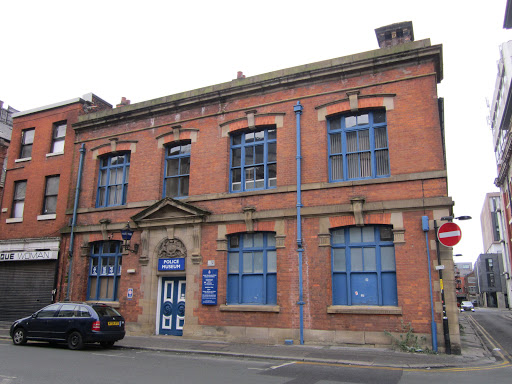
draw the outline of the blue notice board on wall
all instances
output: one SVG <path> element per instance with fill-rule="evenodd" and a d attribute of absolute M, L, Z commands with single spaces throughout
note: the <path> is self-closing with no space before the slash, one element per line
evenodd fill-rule
<path fill-rule="evenodd" d="M 217 298 L 218 276 L 218 269 L 204 269 L 202 276 L 202 305 L 217 305 Z"/>

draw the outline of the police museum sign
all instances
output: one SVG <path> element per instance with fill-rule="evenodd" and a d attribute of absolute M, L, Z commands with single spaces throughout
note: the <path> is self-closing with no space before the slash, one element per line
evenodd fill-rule
<path fill-rule="evenodd" d="M 52 251 L 48 250 L 46 251 L 24 251 L 2 252 L 0 254 L 0 262 L 13 261 L 35 261 L 57 259 L 58 257 L 58 251 Z"/>

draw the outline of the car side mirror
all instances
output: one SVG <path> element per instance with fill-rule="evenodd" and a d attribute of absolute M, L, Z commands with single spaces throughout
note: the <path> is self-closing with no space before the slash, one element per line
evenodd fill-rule
<path fill-rule="evenodd" d="M 34 318 L 38 317 L 37 316 L 37 313 L 33 313 L 31 317 Z"/>

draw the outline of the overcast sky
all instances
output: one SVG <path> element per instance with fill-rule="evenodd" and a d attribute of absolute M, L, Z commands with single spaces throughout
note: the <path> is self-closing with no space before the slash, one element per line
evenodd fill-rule
<path fill-rule="evenodd" d="M 90 91 L 116 106 L 123 96 L 134 103 L 232 80 L 240 70 L 248 76 L 379 48 L 373 29 L 396 22 L 413 21 L 415 40 L 430 38 L 433 44 L 443 44 L 444 79 L 439 86 L 439 96 L 445 98 L 445 119 L 448 165 L 449 195 L 455 200 L 454 215 L 470 215 L 474 220 L 461 222 L 462 239 L 453 252 L 464 254 L 456 261 L 474 261 L 483 250 L 480 216 L 486 192 L 498 191 L 493 183 L 496 172 L 490 129 L 487 123 L 486 97 L 491 101 L 497 72 L 500 44 L 512 39 L 512 31 L 502 29 L 506 0 L 432 0 L 424 1 L 340 0 L 290 1 L 286 0 L 232 1 L 134 1 L 90 0 L 85 2 L 69 1 L 4 1 L 1 7 L 0 35 L 3 43 L 0 65 L 0 101 L 21 111 L 77 97 Z"/>

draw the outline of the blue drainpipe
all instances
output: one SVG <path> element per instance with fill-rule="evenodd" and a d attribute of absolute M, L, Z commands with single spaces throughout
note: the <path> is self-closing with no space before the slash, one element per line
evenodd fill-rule
<path fill-rule="evenodd" d="M 304 304 L 303 297 L 303 272 L 302 268 L 303 260 L 303 254 L 304 250 L 302 244 L 301 212 L 302 203 L 301 202 L 301 128 L 301 116 L 303 108 L 299 100 L 294 107 L 294 111 L 296 115 L 296 145 L 297 181 L 297 246 L 299 270 L 299 300 L 297 303 L 300 307 L 300 344 L 304 345 L 303 327 L 304 329 L 303 308 Z"/>
<path fill-rule="evenodd" d="M 79 151 L 80 153 L 79 166 L 77 178 L 77 183 L 76 187 L 74 204 L 70 238 L 69 253 L 69 262 L 68 279 L 66 293 L 66 301 L 69 301 L 70 285 L 71 285 L 72 275 L 73 250 L 74 246 L 74 228 L 76 224 L 78 204 L 81 184 L 81 179 L 83 171 L 83 163 L 86 151 L 84 142 L 83 142 Z"/>
<path fill-rule="evenodd" d="M 431 266 L 431 261 L 430 256 L 428 235 L 429 227 L 429 220 L 428 216 L 422 216 L 422 230 L 425 232 L 426 246 L 428 262 L 429 281 L 430 293 L 431 318 L 431 327 L 432 347 L 434 352 L 438 352 L 437 335 L 437 326 L 435 320 L 434 312 L 433 293 L 432 285 Z"/>

